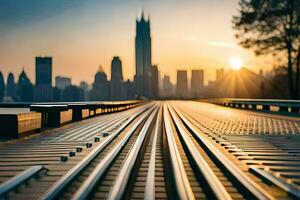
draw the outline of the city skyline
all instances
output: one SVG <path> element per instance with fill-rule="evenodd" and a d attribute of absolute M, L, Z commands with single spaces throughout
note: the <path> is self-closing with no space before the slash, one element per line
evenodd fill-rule
<path fill-rule="evenodd" d="M 6 27 L 5 31 L 0 32 L 3 39 L 3 44 L 0 48 L 0 67 L 5 77 L 11 71 L 15 76 L 21 72 L 23 65 L 30 79 L 34 81 L 34 56 L 53 56 L 53 77 L 60 75 L 72 78 L 73 83 L 77 84 L 81 81 L 93 82 L 92 77 L 100 64 L 110 78 L 110 61 L 113 56 L 119 56 L 123 64 L 124 79 L 132 80 L 135 73 L 134 44 L 134 33 L 135 29 L 134 19 L 140 18 L 142 7 L 145 11 L 146 15 L 151 17 L 152 46 L 153 50 L 152 63 L 157 64 L 162 77 L 165 73 L 170 76 L 172 83 L 176 83 L 176 69 L 202 69 L 206 71 L 205 83 L 215 79 L 215 69 L 223 67 L 228 68 L 230 57 L 242 57 L 245 61 L 245 65 L 255 71 L 261 69 L 258 59 L 251 58 L 251 54 L 237 46 L 231 27 L 231 18 L 237 8 L 237 1 L 223 3 L 218 0 L 209 3 L 200 0 L 194 7 L 200 11 L 185 17 L 185 8 L 190 7 L 195 1 L 188 2 L 184 5 L 176 0 L 173 4 L 168 1 L 158 6 L 156 1 L 151 3 L 130 1 L 126 6 L 120 2 L 115 3 L 114 6 L 102 2 L 88 1 L 87 5 L 82 7 L 65 3 L 66 8 L 58 3 L 49 4 L 51 10 L 56 4 L 60 6 L 55 16 L 45 16 L 38 20 L 31 17 L 24 18 L 21 25 L 16 22 L 19 18 L 27 15 L 21 12 L 11 20 L 9 15 L 4 19 L 0 20 L 0 25 Z M 105 4 L 108 10 L 114 10 L 106 23 L 100 15 L 96 18 L 91 17 L 95 14 L 95 10 Z M 77 21 L 77 25 L 71 22 L 71 17 L 78 12 L 79 7 L 86 10 L 78 16 L 81 20 Z M 215 17 L 213 13 L 222 8 L 226 10 Z M 207 26 L 207 16 L 211 16 L 209 22 L 220 26 Z M 126 17 L 120 17 L 119 11 L 126 12 Z M 75 26 L 84 25 L 84 29 L 79 31 Z M 176 23 L 183 27 L 176 31 Z M 12 50 L 15 45 L 19 45 L 18 49 Z M 107 16 L 107 12 L 102 12 L 103 16 Z M 104 36 L 108 31 L 112 34 Z M 223 30 L 220 37 L 219 29 Z M 12 1 L 11 6 L 17 1 Z M 10 10 L 6 6 L 5 11 Z M 59 44 L 63 41 L 63 47 Z M 212 52 L 217 53 L 213 57 Z M 21 5 L 15 9 L 20 9 Z M 93 4 L 96 8 L 91 8 Z M 10 25 L 6 21 L 11 21 Z M 62 27 L 65 22 L 66 27 Z M 34 36 L 29 36 L 30 32 Z M 77 42 L 80 37 L 81 42 Z M 192 74 L 188 73 L 188 78 Z"/>

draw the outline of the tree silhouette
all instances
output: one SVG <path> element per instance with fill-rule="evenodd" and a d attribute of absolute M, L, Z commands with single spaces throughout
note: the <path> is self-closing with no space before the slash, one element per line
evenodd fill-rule
<path fill-rule="evenodd" d="M 254 51 L 256 55 L 265 55 L 269 54 L 284 58 L 288 76 L 289 94 L 290 98 L 299 98 L 300 74 L 300 5 L 300 0 L 240 0 L 239 5 L 239 15 L 233 17 L 233 27 L 236 31 L 236 37 L 239 41 L 239 44 L 243 47 Z"/>

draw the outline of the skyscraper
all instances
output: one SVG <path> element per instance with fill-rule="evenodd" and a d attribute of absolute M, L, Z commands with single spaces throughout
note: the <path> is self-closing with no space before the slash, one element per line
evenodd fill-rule
<path fill-rule="evenodd" d="M 199 98 L 204 85 L 204 71 L 202 70 L 192 70 L 191 85 L 191 93 L 193 98 Z"/>
<path fill-rule="evenodd" d="M 66 87 L 71 86 L 71 78 L 59 76 L 56 76 L 55 79 L 55 87 L 56 87 L 61 90 L 65 89 Z"/>
<path fill-rule="evenodd" d="M 18 93 L 21 102 L 32 102 L 33 100 L 33 84 L 31 83 L 24 70 L 23 70 L 19 76 L 18 85 Z"/>
<path fill-rule="evenodd" d="M 159 73 L 157 65 L 153 65 L 151 68 L 151 77 L 150 81 L 151 95 L 152 98 L 156 98 L 158 97 L 159 83 Z"/>
<path fill-rule="evenodd" d="M 187 71 L 185 70 L 177 70 L 177 83 L 176 87 L 177 97 L 180 98 L 187 98 L 188 92 L 188 86 L 187 75 Z"/>
<path fill-rule="evenodd" d="M 52 86 L 52 57 L 36 57 L 36 85 L 45 85 Z"/>
<path fill-rule="evenodd" d="M 34 90 L 34 101 L 37 102 L 49 102 L 53 101 L 53 97 L 52 78 L 52 57 L 36 57 L 36 84 Z"/>
<path fill-rule="evenodd" d="M 0 72 L 0 102 L 4 101 L 3 100 L 4 95 L 5 91 L 5 85 L 3 75 L 1 71 Z"/>
<path fill-rule="evenodd" d="M 14 77 L 15 76 L 11 73 L 10 72 L 7 78 L 7 83 L 6 90 L 7 96 L 9 96 L 15 100 L 16 100 L 16 87 Z"/>
<path fill-rule="evenodd" d="M 150 24 L 150 20 L 145 20 L 143 12 L 142 13 L 141 19 L 136 21 L 136 31 L 135 46 L 136 68 L 136 77 L 135 75 L 136 80 L 137 90 L 137 94 L 143 96 L 147 96 L 147 97 L 151 96 L 150 81 L 152 63 L 151 60 L 151 45 Z"/>
<path fill-rule="evenodd" d="M 170 76 L 164 75 L 163 80 L 162 91 L 160 95 L 161 96 L 164 98 L 168 98 L 173 96 L 174 94 L 174 88 L 170 80 Z"/>
<path fill-rule="evenodd" d="M 110 90 L 111 100 L 119 100 L 123 99 L 125 91 L 122 90 L 124 90 L 123 85 L 123 81 L 122 66 L 121 59 L 120 61 L 119 57 L 113 57 L 111 64 L 111 85 Z"/>
<path fill-rule="evenodd" d="M 109 100 L 109 83 L 107 80 L 107 76 L 103 70 L 101 66 L 100 66 L 98 71 L 95 76 L 95 80 L 93 86 L 93 90 L 92 88 L 91 93 L 90 95 L 92 100 Z"/>

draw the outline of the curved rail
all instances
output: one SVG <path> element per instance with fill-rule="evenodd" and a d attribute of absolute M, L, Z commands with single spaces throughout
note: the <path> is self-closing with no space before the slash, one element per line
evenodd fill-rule
<path fill-rule="evenodd" d="M 191 186 L 188 180 L 188 178 L 183 165 L 182 161 L 180 157 L 179 151 L 176 145 L 175 138 L 174 138 L 169 116 L 166 106 L 165 104 L 164 106 L 164 112 L 163 110 L 164 117 L 164 121 L 167 139 L 171 161 L 170 160 L 170 165 L 172 169 L 173 176 L 174 178 L 177 195 L 179 199 L 195 199 L 194 195 L 192 191 Z"/>
<path fill-rule="evenodd" d="M 122 199 L 123 196 L 125 191 L 126 185 L 128 183 L 129 177 L 136 162 L 137 157 L 140 150 L 148 132 L 149 132 L 150 125 L 151 125 L 153 121 L 158 109 L 156 109 L 150 116 L 147 120 L 134 144 L 134 145 L 131 149 L 129 154 L 126 156 L 126 160 L 125 160 L 113 186 L 110 191 L 107 199 L 113 200 L 116 199 Z"/>
<path fill-rule="evenodd" d="M 212 190 L 214 195 L 215 195 L 216 199 L 223 200 L 230 200 L 232 199 L 230 195 L 226 190 L 222 183 L 219 180 L 208 164 L 198 151 L 196 147 L 188 136 L 187 134 L 181 125 L 174 111 L 170 106 L 169 108 L 170 112 L 173 119 L 178 130 L 178 132 L 181 136 L 185 145 L 187 148 L 188 152 L 191 156 L 195 163 L 198 171 L 202 174 L 208 184 L 208 187 Z"/>
<path fill-rule="evenodd" d="M 272 199 L 276 199 L 247 176 L 235 165 L 223 154 L 213 145 L 194 128 L 191 123 L 193 120 L 192 118 L 183 116 L 184 115 L 179 112 L 177 112 L 178 116 L 179 116 L 183 123 L 187 128 L 192 133 L 195 138 L 197 138 L 197 141 L 200 142 L 206 146 L 209 151 L 214 157 L 218 159 L 218 160 L 233 177 L 235 177 L 244 188 L 257 199 L 265 199 L 263 200 Z"/>
<path fill-rule="evenodd" d="M 84 182 L 74 195 L 72 199 L 75 200 L 82 200 L 87 199 L 90 194 L 100 178 L 102 177 L 110 165 L 116 157 L 126 144 L 127 142 L 135 131 L 151 112 L 153 108 L 148 111 L 148 112 L 144 113 L 140 120 L 135 124 L 122 140 L 122 141 L 113 148 L 101 161 L 95 168 L 91 174 L 89 176 Z"/>
<path fill-rule="evenodd" d="M 144 109 L 130 117 L 122 126 L 118 128 L 115 132 L 108 136 L 108 138 L 102 143 L 90 152 L 88 156 L 86 157 L 76 165 L 67 173 L 56 183 L 50 188 L 50 190 L 45 193 L 41 198 L 43 200 L 53 200 L 57 198 L 57 197 L 70 182 L 83 171 L 88 164 L 116 137 L 139 115 L 145 111 L 151 106 L 149 105 Z"/>
<path fill-rule="evenodd" d="M 7 193 L 14 189 L 32 177 L 36 175 L 42 171 L 47 169 L 46 168 L 42 166 L 33 166 L 29 168 L 18 174 L 12 178 L 5 182 L 0 185 L 0 197 L 5 195 Z"/>
<path fill-rule="evenodd" d="M 156 152 L 156 148 L 158 133 L 159 123 L 161 123 L 161 113 L 162 107 L 160 107 L 157 117 L 157 121 L 156 122 L 154 135 L 152 144 L 151 155 L 149 163 L 148 173 L 147 174 L 145 190 L 144 199 L 147 200 L 154 200 L 155 198 L 155 166 Z"/>

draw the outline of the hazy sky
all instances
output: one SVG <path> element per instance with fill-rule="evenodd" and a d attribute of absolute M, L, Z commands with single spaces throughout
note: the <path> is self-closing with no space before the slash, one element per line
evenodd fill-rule
<path fill-rule="evenodd" d="M 123 64 L 123 73 L 125 78 L 132 79 L 135 72 L 134 45 L 135 29 L 135 21 L 142 9 L 150 15 L 152 42 L 152 63 L 157 64 L 162 75 L 167 74 L 171 76 L 172 82 L 176 82 L 176 69 L 205 69 L 206 81 L 215 79 L 215 69 L 222 67 L 226 68 L 231 57 L 242 57 L 245 61 L 245 65 L 250 69 L 257 70 L 270 64 L 262 59 L 256 59 L 251 52 L 244 50 L 237 45 L 231 25 L 232 16 L 238 12 L 238 0 L 96 0 L 0 0 L 0 69 L 6 77 L 9 71 L 18 76 L 23 67 L 34 83 L 34 56 L 53 56 L 53 76 L 60 75 L 72 77 L 72 82 L 76 84 L 83 80 L 91 83 L 100 64 L 110 78 L 110 63 L 113 56 L 120 56 Z"/>

